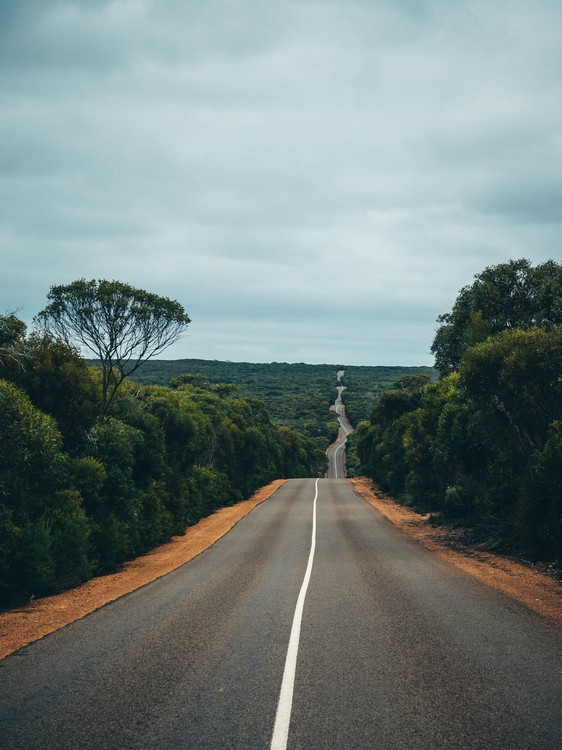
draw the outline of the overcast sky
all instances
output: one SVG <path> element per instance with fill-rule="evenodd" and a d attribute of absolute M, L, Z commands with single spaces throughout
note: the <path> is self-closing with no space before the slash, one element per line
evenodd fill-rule
<path fill-rule="evenodd" d="M 419 365 L 432 363 L 430 348 L 439 314 L 449 310 L 460 288 L 486 267 L 513 258 L 562 261 L 562 5 L 559 0 L 203 0 L 1 0 L 0 11 L 0 313 L 16 310 L 27 323 L 46 305 L 49 286 L 84 278 L 117 279 L 182 302 L 193 321 L 186 336 L 163 356 L 241 361 Z"/>

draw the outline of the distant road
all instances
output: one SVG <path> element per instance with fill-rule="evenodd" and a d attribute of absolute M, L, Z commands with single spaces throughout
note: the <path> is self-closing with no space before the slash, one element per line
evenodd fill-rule
<path fill-rule="evenodd" d="M 76 750 L 269 749 L 277 719 L 279 747 L 294 750 L 554 750 L 559 749 L 562 639 L 559 631 L 511 600 L 493 592 L 404 537 L 355 493 L 346 480 L 292 480 L 235 526 L 228 534 L 184 567 L 0 661 L 0 746 L 9 750 Z M 281 709 L 278 705 L 284 673 L 287 677 Z"/>
<path fill-rule="evenodd" d="M 353 431 L 353 427 L 347 418 L 342 400 L 342 393 L 345 387 L 340 385 L 337 386 L 338 394 L 337 400 L 332 408 L 336 413 L 338 417 L 340 428 L 337 440 L 328 450 L 328 469 L 326 477 L 338 479 L 345 478 L 346 474 L 345 467 L 345 445 L 347 440 L 347 436 Z M 345 371 L 338 371 L 338 383 Z"/>

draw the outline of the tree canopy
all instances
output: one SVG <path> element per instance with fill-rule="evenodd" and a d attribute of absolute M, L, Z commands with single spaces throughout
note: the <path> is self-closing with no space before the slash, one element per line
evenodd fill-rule
<path fill-rule="evenodd" d="M 485 269 L 472 285 L 462 289 L 450 313 L 439 318 L 442 323 L 432 346 L 442 378 L 432 383 L 405 377 L 377 400 L 369 422 L 364 421 L 349 442 L 356 442 L 360 468 L 374 478 L 382 488 L 404 503 L 416 505 L 439 523 L 442 516 L 457 525 L 468 525 L 481 543 L 491 548 L 512 549 L 543 560 L 562 561 L 562 506 L 559 499 L 562 470 L 562 265 L 550 261 L 534 267 L 524 258 Z"/>
<path fill-rule="evenodd" d="M 13 312 L 5 315 L 0 315 L 0 363 L 4 361 L 11 361 L 19 365 L 22 363 L 22 353 L 19 351 L 18 346 L 26 332 L 26 325 Z"/>
<path fill-rule="evenodd" d="M 185 382 L 174 389 L 162 386 L 144 386 L 127 379 L 109 414 L 100 416 L 101 374 L 98 368 L 89 367 L 74 348 L 48 335 L 33 334 L 20 345 L 31 354 L 24 369 L 0 362 L 0 607 L 23 602 L 33 595 L 49 594 L 85 580 L 93 574 L 113 571 L 123 562 L 184 531 L 187 526 L 220 507 L 250 496 L 257 488 L 279 477 L 322 476 L 326 466 L 325 445 L 272 422 L 262 402 L 253 398 L 234 398 L 225 386 L 201 380 L 196 383 Z"/>
<path fill-rule="evenodd" d="M 36 316 L 35 322 L 47 331 L 69 343 L 75 344 L 88 350 L 100 361 L 103 375 L 102 391 L 103 401 L 103 413 L 106 413 L 124 379 L 136 371 L 142 363 L 166 349 L 180 336 L 191 321 L 179 302 L 147 292 L 117 281 L 80 279 L 70 284 L 51 287 L 48 297 L 50 304 Z"/>
<path fill-rule="evenodd" d="M 527 259 L 519 259 L 489 267 L 475 277 L 474 283 L 461 289 L 451 312 L 439 316 L 438 321 L 441 325 L 437 331 L 431 350 L 435 356 L 436 366 L 442 375 L 458 370 L 463 356 L 468 348 L 485 340 L 490 336 L 506 329 L 527 329 L 534 326 L 550 327 L 554 325 L 562 325 L 562 265 L 551 260 L 533 267 Z"/>

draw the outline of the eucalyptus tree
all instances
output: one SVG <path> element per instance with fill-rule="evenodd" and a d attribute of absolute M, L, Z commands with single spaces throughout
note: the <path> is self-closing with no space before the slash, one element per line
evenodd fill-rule
<path fill-rule="evenodd" d="M 25 354 L 22 350 L 21 343 L 25 335 L 26 330 L 26 326 L 24 322 L 17 318 L 15 314 L 12 312 L 5 315 L 0 315 L 0 365 L 4 362 L 14 363 L 22 368 L 25 361 Z"/>
<path fill-rule="evenodd" d="M 431 350 L 435 356 L 436 367 L 442 375 L 459 369 L 465 352 L 471 347 L 504 330 L 527 329 L 534 327 L 550 328 L 562 325 L 562 264 L 550 260 L 533 267 L 527 259 L 519 259 L 489 267 L 475 277 L 474 283 L 461 289 L 451 311 L 438 317 L 439 328 L 436 333 Z"/>
<path fill-rule="evenodd" d="M 138 369 L 142 363 L 160 353 L 176 341 L 191 321 L 182 305 L 176 301 L 141 290 L 115 280 L 89 280 L 81 279 L 66 285 L 52 286 L 48 295 L 49 305 L 36 316 L 35 321 L 41 328 L 70 344 L 74 344 L 88 351 L 100 362 L 102 373 L 103 414 L 107 413 L 122 382 Z"/>

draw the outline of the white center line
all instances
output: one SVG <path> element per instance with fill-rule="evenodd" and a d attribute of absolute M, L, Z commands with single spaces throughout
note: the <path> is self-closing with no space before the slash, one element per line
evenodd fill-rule
<path fill-rule="evenodd" d="M 301 626 L 304 604 L 312 570 L 316 543 L 316 508 L 318 496 L 318 478 L 315 484 L 315 495 L 313 505 L 313 518 L 311 544 L 307 567 L 296 605 L 289 641 L 274 728 L 270 750 L 286 750 L 291 717 L 294 685 Z"/>
<path fill-rule="evenodd" d="M 334 478 L 338 478 L 338 473 L 337 458 L 338 454 L 345 446 L 346 441 L 349 434 L 349 432 L 343 423 L 340 420 L 340 425 L 341 431 L 340 436 L 343 438 L 343 442 L 335 449 L 334 454 Z"/>

